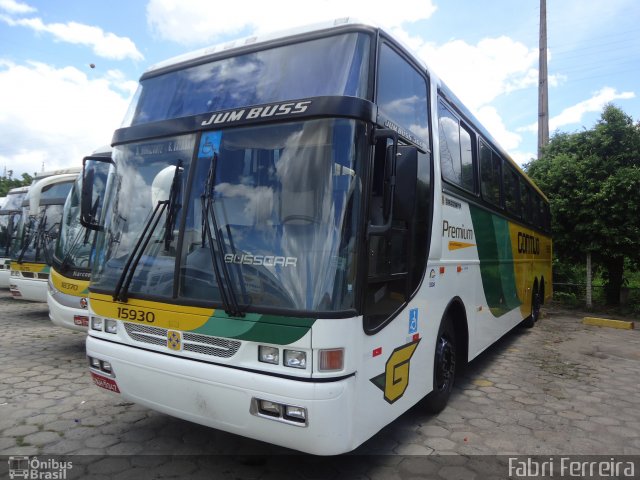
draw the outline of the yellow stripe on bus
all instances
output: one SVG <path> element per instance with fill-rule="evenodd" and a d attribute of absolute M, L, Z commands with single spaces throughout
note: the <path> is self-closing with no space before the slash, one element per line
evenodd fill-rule
<path fill-rule="evenodd" d="M 50 271 L 50 278 L 55 289 L 65 294 L 76 296 L 84 296 L 86 293 L 89 286 L 89 280 L 72 279 L 64 276 L 59 273 L 53 268 Z"/>
<path fill-rule="evenodd" d="M 90 293 L 89 297 L 91 310 L 100 316 L 167 329 L 186 331 L 194 330 L 204 325 L 213 316 L 215 309 L 187 306 L 135 299 L 131 299 L 127 302 L 120 302 L 114 301 L 111 295 Z"/>

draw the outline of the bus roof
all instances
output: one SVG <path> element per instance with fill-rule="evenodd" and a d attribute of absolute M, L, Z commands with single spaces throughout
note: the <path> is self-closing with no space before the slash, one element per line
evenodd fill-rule
<path fill-rule="evenodd" d="M 221 54 L 229 55 L 235 51 L 267 44 L 276 41 L 294 37 L 326 31 L 343 29 L 347 27 L 360 27 L 383 33 L 385 37 L 392 39 L 395 44 L 403 49 L 405 54 L 409 56 L 430 78 L 444 95 L 474 127 L 480 133 L 506 158 L 513 167 L 517 169 L 534 189 L 548 201 L 545 195 L 503 148 L 442 80 L 429 68 L 425 61 L 421 59 L 402 41 L 374 22 L 353 17 L 345 17 L 332 20 L 293 28 L 285 30 L 246 37 L 214 45 L 173 57 L 155 64 L 148 68 L 142 77 L 185 64 Z"/>
<path fill-rule="evenodd" d="M 380 28 L 373 23 L 350 17 L 345 17 L 329 21 L 321 22 L 308 25 L 300 26 L 289 29 L 260 34 L 246 37 L 206 47 L 170 58 L 155 64 L 148 68 L 143 76 L 150 73 L 170 67 L 217 54 L 223 53 L 229 53 L 243 48 L 257 46 L 271 42 L 301 35 L 342 28 L 346 25 L 353 26 L 359 25 L 367 28 L 376 29 Z"/>
<path fill-rule="evenodd" d="M 41 172 L 37 172 L 33 180 L 32 186 L 38 181 L 55 175 L 72 174 L 77 174 L 81 172 L 81 167 L 69 167 L 65 168 L 58 169 L 45 171 Z"/>

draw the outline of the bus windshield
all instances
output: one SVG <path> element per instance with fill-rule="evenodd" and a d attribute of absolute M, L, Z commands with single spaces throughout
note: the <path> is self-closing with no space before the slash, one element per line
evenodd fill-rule
<path fill-rule="evenodd" d="M 18 234 L 14 241 L 12 248 L 12 256 L 21 262 L 51 263 L 54 244 L 59 232 L 64 203 L 73 183 L 68 181 L 45 186 L 41 192 L 39 202 L 39 212 L 37 216 L 28 214 L 28 207 L 23 203 L 23 212 Z"/>
<path fill-rule="evenodd" d="M 349 33 L 260 51 L 215 61 L 143 79 L 130 110 L 132 114 L 125 121 L 122 127 L 216 111 L 289 99 L 336 95 L 366 98 L 367 94 L 370 40 L 368 35 L 361 33 Z"/>
<path fill-rule="evenodd" d="M 82 176 L 80 175 L 75 182 L 63 209 L 59 237 L 55 247 L 53 258 L 53 266 L 61 273 L 68 271 L 83 270 L 88 272 L 90 269 L 90 258 L 95 231 L 91 230 L 87 230 L 80 224 L 80 198 L 82 187 Z"/>
<path fill-rule="evenodd" d="M 20 221 L 21 211 L 21 207 L 23 200 L 26 195 L 26 191 L 15 193 L 9 192 L 7 196 L 6 203 L 0 211 L 0 255 L 5 256 L 9 256 L 11 243 L 14 238 L 16 232 L 15 231 Z"/>
<path fill-rule="evenodd" d="M 203 132 L 198 141 L 195 134 L 115 147 L 116 180 L 107 187 L 107 202 L 112 205 L 96 248 L 106 256 L 95 263 L 92 274 L 93 290 L 113 293 L 129 275 L 128 295 L 169 299 L 178 297 L 185 303 L 223 305 L 225 290 L 233 294 L 242 310 L 259 311 L 265 309 L 313 312 L 339 312 L 353 309 L 356 265 L 356 229 L 361 217 L 363 159 L 368 147 L 364 122 L 345 119 L 324 119 L 265 126 Z M 136 248 L 140 250 L 139 261 L 129 261 Z"/>

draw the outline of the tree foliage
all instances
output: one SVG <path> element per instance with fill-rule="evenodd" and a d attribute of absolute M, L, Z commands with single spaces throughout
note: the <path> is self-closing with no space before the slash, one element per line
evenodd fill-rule
<path fill-rule="evenodd" d="M 33 182 L 33 177 L 27 173 L 23 173 L 21 179 L 13 178 L 12 171 L 9 171 L 7 175 L 0 177 L 0 196 L 5 197 L 10 189 L 14 188 L 29 185 Z"/>
<path fill-rule="evenodd" d="M 570 262 L 583 262 L 587 252 L 591 252 L 594 263 L 602 270 L 607 285 L 607 303 L 617 304 L 623 279 L 625 257 L 635 265 L 640 264 L 640 251 L 638 244 L 640 233 L 640 124 L 634 124 L 633 119 L 613 105 L 606 105 L 600 119 L 592 129 L 574 133 L 558 133 L 554 134 L 542 157 L 526 165 L 527 172 L 538 184 L 550 199 L 553 222 L 554 248 L 560 260 Z"/>

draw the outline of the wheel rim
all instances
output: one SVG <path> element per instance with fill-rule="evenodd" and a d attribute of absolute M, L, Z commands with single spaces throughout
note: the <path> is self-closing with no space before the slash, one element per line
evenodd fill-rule
<path fill-rule="evenodd" d="M 435 373 L 436 387 L 438 391 L 444 391 L 450 389 L 454 378 L 455 370 L 455 348 L 452 342 L 445 336 L 441 336 L 438 340 L 436 348 L 436 364 Z"/>

